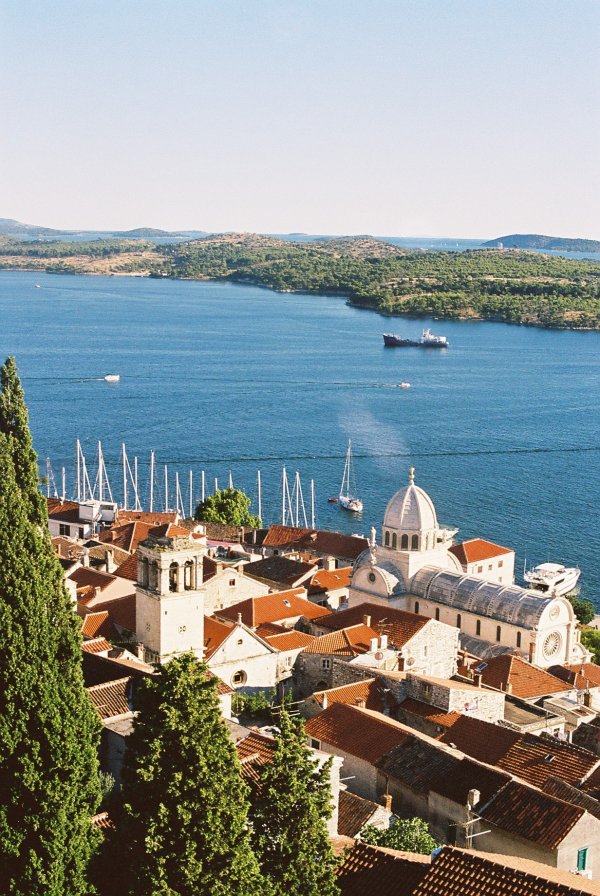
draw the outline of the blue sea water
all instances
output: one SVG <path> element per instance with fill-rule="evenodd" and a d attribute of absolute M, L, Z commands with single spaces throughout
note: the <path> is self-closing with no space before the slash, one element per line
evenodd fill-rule
<path fill-rule="evenodd" d="M 406 482 L 409 464 L 415 464 L 418 483 L 432 495 L 441 523 L 460 527 L 459 539 L 480 535 L 516 549 L 517 569 L 549 560 L 581 565 L 583 593 L 600 605 L 600 540 L 597 514 L 600 495 L 600 333 L 554 331 L 491 323 L 391 319 L 346 305 L 342 298 L 281 294 L 244 285 L 4 272 L 0 273 L 0 355 L 15 354 L 27 395 L 35 446 L 42 462 L 49 456 L 60 488 L 60 466 L 67 467 L 67 492 L 74 493 L 75 440 L 80 437 L 90 468 L 101 438 L 114 494 L 121 498 L 120 443 L 139 458 L 141 495 L 148 501 L 149 451 L 155 449 L 162 484 L 162 465 L 168 463 L 172 504 L 175 470 L 179 470 L 186 507 L 188 470 L 193 469 L 196 499 L 203 469 L 208 483 L 226 485 L 230 470 L 235 484 L 256 497 L 256 470 L 262 469 L 263 515 L 269 523 L 281 519 L 281 470 L 285 463 L 291 480 L 299 469 L 308 511 L 311 478 L 315 480 L 317 524 L 322 527 L 367 534 L 373 524 L 379 532 L 387 499 Z M 359 518 L 326 501 L 338 492 L 348 438 L 352 438 L 357 489 L 366 507 Z M 449 350 L 384 349 L 381 334 L 389 329 L 416 338 L 425 324 L 450 339 Z M 120 373 L 118 385 L 102 381 L 106 373 Z M 396 388 L 401 380 L 412 383 L 410 390 Z M 164 501 L 164 489 L 157 483 L 157 498 Z"/>

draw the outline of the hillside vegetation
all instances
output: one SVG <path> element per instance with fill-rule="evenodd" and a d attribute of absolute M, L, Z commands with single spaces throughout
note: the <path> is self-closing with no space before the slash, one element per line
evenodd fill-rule
<path fill-rule="evenodd" d="M 148 276 L 193 279 L 226 279 L 254 284 L 277 290 L 347 295 L 351 303 L 389 314 L 433 315 L 439 317 L 491 319 L 551 327 L 600 329 L 600 262 L 583 260 L 578 261 L 518 250 L 479 249 L 460 253 L 411 251 L 366 237 L 345 238 L 307 243 L 296 243 L 250 234 L 232 234 L 166 245 L 128 240 L 100 240 L 84 243 L 0 240 L 0 268 L 44 270 L 59 273 L 143 274 Z"/>

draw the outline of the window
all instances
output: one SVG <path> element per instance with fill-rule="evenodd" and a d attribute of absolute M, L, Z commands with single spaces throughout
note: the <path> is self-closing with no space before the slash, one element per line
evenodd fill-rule
<path fill-rule="evenodd" d="M 247 675 L 243 670 L 239 670 L 233 674 L 231 681 L 233 686 L 237 686 L 244 685 L 247 680 Z"/>
<path fill-rule="evenodd" d="M 397 549 L 397 533 L 393 533 L 392 540 L 392 549 Z"/>
<path fill-rule="evenodd" d="M 493 568 L 493 564 L 488 564 L 488 571 L 491 571 Z"/>
<path fill-rule="evenodd" d="M 440 618 L 440 612 L 439 608 L 436 608 L 435 611 L 435 618 L 438 622 Z"/>
<path fill-rule="evenodd" d="M 501 641 L 501 626 L 497 626 L 496 631 L 496 641 L 499 642 Z"/>
<path fill-rule="evenodd" d="M 401 549 L 404 550 L 408 550 L 408 535 L 404 533 L 401 537 Z"/>
<path fill-rule="evenodd" d="M 290 654 L 290 656 L 287 656 L 285 660 L 285 664 L 286 668 L 291 668 L 293 662 L 293 658 Z"/>
<path fill-rule="evenodd" d="M 78 532 L 78 537 L 81 539 L 85 538 L 84 537 L 84 529 L 83 527 L 79 527 Z"/>
<path fill-rule="evenodd" d="M 331 660 L 327 658 L 323 658 L 321 662 L 321 666 L 323 670 L 329 670 L 331 667 Z"/>
<path fill-rule="evenodd" d="M 178 578 L 179 568 L 177 562 L 170 563 L 169 572 L 169 591 L 173 592 L 177 591 Z"/>
<path fill-rule="evenodd" d="M 375 583 L 376 581 L 376 576 L 374 572 L 369 572 L 368 577 L 369 582 L 371 583 Z"/>
<path fill-rule="evenodd" d="M 237 645 L 239 646 L 243 645 L 243 639 L 241 638 L 237 640 Z"/>
<path fill-rule="evenodd" d="M 419 610 L 420 606 L 418 601 L 416 601 L 414 606 L 414 610 L 415 614 L 419 614 Z"/>
<path fill-rule="evenodd" d="M 385 546 L 388 547 L 389 547 L 390 541 L 390 535 L 389 530 L 386 530 L 385 535 Z"/>
<path fill-rule="evenodd" d="M 483 571 L 483 566 L 481 565 L 480 564 L 477 568 L 477 573 L 482 573 Z"/>
<path fill-rule="evenodd" d="M 499 560 L 498 563 L 498 568 L 502 568 L 503 566 L 503 560 Z"/>
<path fill-rule="evenodd" d="M 428 650 L 427 645 L 423 645 L 421 651 L 422 658 L 426 658 L 428 653 Z M 427 690 L 428 685 L 426 685 L 425 688 Z"/>
<path fill-rule="evenodd" d="M 184 566 L 184 590 L 188 591 L 193 590 L 194 586 L 194 568 L 193 561 L 187 560 Z"/>
<path fill-rule="evenodd" d="M 588 847 L 583 847 L 585 848 L 578 849 L 577 858 L 577 871 L 583 871 L 587 870 L 587 865 Z"/>
<path fill-rule="evenodd" d="M 313 738 L 311 738 L 311 747 L 315 749 L 320 749 L 320 741 Z"/>
<path fill-rule="evenodd" d="M 69 525 L 65 524 L 59 524 L 59 535 L 62 536 L 67 536 L 67 538 L 70 534 L 70 529 Z"/>
<path fill-rule="evenodd" d="M 456 627 L 458 628 L 462 627 L 461 626 L 462 619 L 461 614 L 457 614 L 456 623 Z"/>
<path fill-rule="evenodd" d="M 521 632 L 517 632 L 516 639 L 516 644 L 517 648 L 521 648 Z"/>
<path fill-rule="evenodd" d="M 481 622 L 482 621 L 478 620 L 476 622 L 476 635 L 479 636 L 481 635 Z"/>
<path fill-rule="evenodd" d="M 231 578 L 230 580 L 229 578 L 229 587 L 235 587 L 236 583 L 236 579 L 235 578 Z"/>
<path fill-rule="evenodd" d="M 412 536 L 411 541 L 411 550 L 419 550 L 419 536 L 416 534 Z"/>

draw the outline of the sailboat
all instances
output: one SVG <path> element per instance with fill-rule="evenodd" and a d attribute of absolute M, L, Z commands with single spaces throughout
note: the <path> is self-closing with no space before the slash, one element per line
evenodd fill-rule
<path fill-rule="evenodd" d="M 351 440 L 349 440 L 340 492 L 338 498 L 338 503 L 345 509 L 351 512 L 360 513 L 363 511 L 363 502 L 358 498 L 351 495 L 350 475 L 351 473 Z"/>

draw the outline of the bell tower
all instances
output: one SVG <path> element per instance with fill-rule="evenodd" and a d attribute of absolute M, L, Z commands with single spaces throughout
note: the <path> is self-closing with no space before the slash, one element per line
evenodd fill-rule
<path fill-rule="evenodd" d="M 143 659 L 150 663 L 165 663 L 175 656 L 191 651 L 201 660 L 203 655 L 204 596 L 202 592 L 202 563 L 203 549 L 194 543 L 190 532 L 173 524 L 153 528 L 144 542 L 139 543 L 137 555 L 136 612 L 137 641 L 143 646 Z"/>

